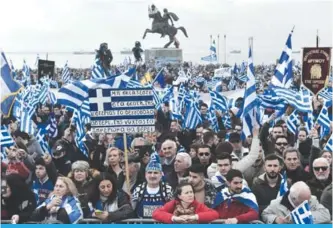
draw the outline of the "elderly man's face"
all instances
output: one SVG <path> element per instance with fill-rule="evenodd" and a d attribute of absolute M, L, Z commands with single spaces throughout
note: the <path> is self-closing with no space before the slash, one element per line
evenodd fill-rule
<path fill-rule="evenodd" d="M 162 147 L 163 155 L 167 158 L 173 158 L 171 157 L 175 156 L 176 152 L 176 148 L 174 144 L 175 143 L 170 142 L 166 142 L 164 143 L 163 143 Z"/>
<path fill-rule="evenodd" d="M 177 155 L 175 159 L 174 168 L 176 173 L 185 171 L 188 167 L 188 165 L 185 160 L 184 157 L 180 156 Z"/>
<path fill-rule="evenodd" d="M 317 180 L 324 181 L 328 179 L 330 171 L 329 167 L 326 162 L 322 161 L 318 160 L 320 161 L 315 161 L 313 164 L 313 169 L 315 176 Z"/>

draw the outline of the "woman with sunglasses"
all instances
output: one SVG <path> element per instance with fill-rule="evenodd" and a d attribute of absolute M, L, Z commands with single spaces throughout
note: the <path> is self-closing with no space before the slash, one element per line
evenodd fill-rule
<path fill-rule="evenodd" d="M 163 223 L 169 223 L 167 224 L 176 223 L 191 223 L 208 223 L 219 218 L 219 215 L 216 211 L 209 208 L 203 204 L 195 200 L 194 191 L 192 186 L 186 181 L 181 181 L 176 188 L 175 193 L 175 199 L 165 204 L 164 206 L 157 209 L 153 212 L 153 219 Z"/>

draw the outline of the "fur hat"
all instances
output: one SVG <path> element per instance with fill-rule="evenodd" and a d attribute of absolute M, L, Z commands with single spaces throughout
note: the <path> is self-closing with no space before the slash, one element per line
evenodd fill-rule
<path fill-rule="evenodd" d="M 89 171 L 89 169 L 90 167 L 88 162 L 84 161 L 77 161 L 73 163 L 71 169 L 72 167 L 72 171 L 76 170 L 80 170 Z"/>

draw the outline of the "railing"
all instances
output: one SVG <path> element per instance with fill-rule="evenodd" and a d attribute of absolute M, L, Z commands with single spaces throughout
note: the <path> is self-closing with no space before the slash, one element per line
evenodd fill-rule
<path fill-rule="evenodd" d="M 153 219 L 144 219 L 136 218 L 134 219 L 128 219 L 120 221 L 114 222 L 112 223 L 119 224 L 161 224 L 161 222 L 159 222 Z M 83 219 L 78 222 L 80 224 L 101 224 L 106 223 L 111 224 L 108 222 L 104 222 L 98 219 Z M 59 221 L 54 221 L 48 220 L 50 221 L 36 222 L 26 222 L 26 224 L 37 224 L 44 223 L 61 224 L 61 222 Z M 223 219 L 219 219 L 212 222 L 210 223 L 213 224 L 223 224 L 224 222 L 224 220 Z M 1 224 L 10 224 L 12 223 L 11 220 L 1 220 Z M 263 222 L 259 220 L 256 220 L 249 223 L 253 224 L 264 224 Z"/>

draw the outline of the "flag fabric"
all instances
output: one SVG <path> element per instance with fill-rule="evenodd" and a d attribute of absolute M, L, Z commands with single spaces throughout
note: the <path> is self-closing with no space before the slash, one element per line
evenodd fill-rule
<path fill-rule="evenodd" d="M 23 89 L 22 85 L 21 85 L 13 79 L 11 74 L 11 70 L 4 53 L 2 52 L 1 51 L 0 62 L 0 66 L 1 70 L 0 75 L 1 98 L 1 111 L 4 116 L 7 117 L 10 115 L 12 107 L 14 103 L 16 95 L 20 92 L 21 89 Z"/>
<path fill-rule="evenodd" d="M 45 130 L 41 129 L 38 129 L 38 130 L 35 137 L 36 137 L 36 139 L 41 147 L 41 149 L 42 149 L 44 153 L 50 153 L 51 150 L 50 149 L 49 144 L 45 137 L 46 135 L 46 134 Z"/>
<path fill-rule="evenodd" d="M 14 141 L 9 132 L 7 127 L 5 125 L 1 125 L 1 140 L 0 138 L 1 145 L 0 143 L 1 151 L 1 158 L 2 160 L 6 159 L 7 155 L 5 149 L 6 148 L 8 148 L 14 145 Z"/>
<path fill-rule="evenodd" d="M 215 208 L 220 205 L 224 202 L 226 201 L 230 203 L 232 202 L 230 201 L 237 201 L 250 208 L 253 209 L 258 212 L 259 211 L 259 207 L 255 196 L 250 189 L 246 187 L 243 184 L 243 187 L 241 193 L 231 193 L 228 187 L 223 188 L 220 192 L 217 193 L 212 208 Z"/>
<path fill-rule="evenodd" d="M 332 91 L 332 87 L 327 87 L 323 89 L 318 93 L 318 97 L 322 98 L 327 101 L 332 101 L 333 94 Z"/>
<path fill-rule="evenodd" d="M 294 134 L 295 135 L 296 135 L 297 127 L 300 123 L 299 118 L 298 120 L 298 115 L 297 110 L 295 110 L 288 116 L 287 121 L 287 127 L 288 131 Z"/>
<path fill-rule="evenodd" d="M 225 111 L 223 112 L 228 112 L 228 99 L 224 96 L 217 92 L 213 91 L 210 90 L 209 93 L 211 97 L 211 103 L 213 107 L 214 108 L 218 110 Z"/>
<path fill-rule="evenodd" d="M 332 103 L 330 102 L 325 102 L 325 103 L 322 108 L 321 111 L 318 116 L 317 121 L 321 126 L 322 128 L 326 129 L 330 129 L 330 123 L 331 121 L 329 117 L 328 108 L 331 106 L 328 106 Z"/>
<path fill-rule="evenodd" d="M 30 73 L 30 69 L 28 65 L 27 65 L 25 60 L 24 59 L 23 70 L 22 68 L 23 77 L 24 81 L 28 84 L 26 85 L 29 85 L 31 81 Z"/>
<path fill-rule="evenodd" d="M 256 115 L 255 108 L 257 105 L 256 87 L 255 83 L 254 68 L 252 56 L 252 51 L 250 46 L 249 51 L 249 57 L 247 69 L 247 76 L 248 80 L 246 83 L 246 87 L 244 95 L 243 112 L 241 116 L 242 121 L 243 123 L 243 127 L 242 138 L 244 139 L 250 135 L 252 134 L 252 130 L 255 124 L 256 120 Z"/>
<path fill-rule="evenodd" d="M 69 83 L 71 78 L 70 73 L 68 66 L 68 62 L 67 61 L 62 71 L 62 77 L 61 77 L 64 84 L 65 84 Z"/>
<path fill-rule="evenodd" d="M 186 105 L 186 112 L 184 116 L 183 128 L 193 130 L 191 129 L 195 129 L 202 121 L 201 114 L 196 102 L 192 100 L 190 100 Z"/>
<path fill-rule="evenodd" d="M 216 48 L 215 40 L 213 40 L 212 45 L 211 43 L 210 50 L 211 54 L 207 56 L 201 58 L 202 61 L 206 61 L 211 62 L 217 61 Z"/>
<path fill-rule="evenodd" d="M 295 225 L 296 224 L 312 224 L 314 223 L 314 219 L 312 214 L 308 200 L 305 200 L 305 201 L 291 212 L 291 217 Z"/>
<path fill-rule="evenodd" d="M 278 196 L 279 197 L 283 196 L 285 193 L 289 191 L 287 181 L 287 174 L 285 170 L 281 179 L 280 187 L 279 191 Z"/>
<path fill-rule="evenodd" d="M 97 58 L 96 57 L 95 62 L 92 69 L 92 79 L 101 79 L 106 78 L 106 75 L 104 70 L 101 64 L 101 61 Z"/>
<path fill-rule="evenodd" d="M 290 87 L 293 80 L 292 61 L 292 39 L 291 41 L 292 36 L 293 30 L 292 30 L 288 37 L 283 51 L 280 58 L 274 74 L 271 81 L 272 85 L 285 88 L 289 88 Z"/>
<path fill-rule="evenodd" d="M 57 121 L 56 121 L 54 113 L 51 113 L 50 115 L 49 122 L 48 126 L 45 128 L 49 131 L 48 132 L 49 137 L 54 138 L 56 138 L 58 135 Z"/>
<path fill-rule="evenodd" d="M 32 119 L 33 116 L 35 112 L 34 107 L 29 104 L 25 104 L 22 108 L 21 113 L 20 130 L 21 131 L 26 133 L 30 135 L 34 135 L 34 125 Z"/>

